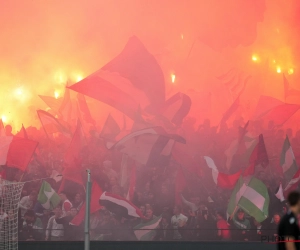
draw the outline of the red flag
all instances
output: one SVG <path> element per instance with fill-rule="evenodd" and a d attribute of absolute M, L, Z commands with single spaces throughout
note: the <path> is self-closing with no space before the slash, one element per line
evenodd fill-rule
<path fill-rule="evenodd" d="M 96 182 L 93 182 L 91 190 L 91 194 L 90 211 L 91 215 L 101 209 L 101 207 L 99 203 L 99 199 L 103 192 L 99 186 Z M 79 226 L 84 220 L 85 214 L 85 202 L 81 207 L 80 211 L 79 212 L 73 219 L 70 223 L 73 225 Z"/>
<path fill-rule="evenodd" d="M 132 93 L 132 87 L 125 84 L 123 79 L 120 76 L 107 73 L 100 70 L 95 73 L 91 75 L 79 82 L 69 87 L 71 89 L 75 91 L 105 103 L 117 109 L 125 114 L 130 118 L 134 119 L 135 113 L 138 108 L 138 101 L 133 97 L 137 97 L 137 94 Z"/>
<path fill-rule="evenodd" d="M 69 88 L 75 91 L 91 97 L 107 104 L 117 109 L 133 119 L 134 119 L 139 104 L 144 107 L 152 103 L 153 110 L 164 103 L 165 97 L 164 81 L 162 72 L 151 53 L 150 55 L 141 42 L 135 37 L 131 38 L 121 54 L 95 73 L 90 75 L 86 78 L 71 86 Z"/>
<path fill-rule="evenodd" d="M 83 114 L 83 117 L 86 122 L 91 124 L 95 125 L 95 121 L 92 117 L 88 106 L 86 102 L 86 100 L 83 94 L 78 93 L 77 97 L 79 106 L 80 109 Z"/>
<path fill-rule="evenodd" d="M 113 117 L 109 114 L 103 127 L 100 136 L 103 138 L 109 139 L 113 140 L 120 132 L 121 131 L 120 128 L 118 124 Z"/>
<path fill-rule="evenodd" d="M 284 73 L 283 75 L 284 91 L 285 95 L 285 99 L 289 96 L 295 96 L 300 95 L 300 90 L 292 89 L 290 89 L 288 80 L 287 79 Z"/>
<path fill-rule="evenodd" d="M 0 137 L 0 165 L 6 165 L 8 166 L 17 168 L 21 170 L 21 171 L 25 171 L 26 168 L 29 163 L 38 144 L 39 143 L 28 139 L 27 139 L 14 136 L 2 136 L 4 137 Z"/>
<path fill-rule="evenodd" d="M 263 116 L 259 117 L 259 119 L 263 119 L 267 121 L 273 121 L 275 125 L 279 126 L 282 125 L 289 119 L 299 110 L 300 106 L 300 105 L 294 104 L 283 104 L 273 108 Z"/>
<path fill-rule="evenodd" d="M 213 181 L 217 186 L 222 188 L 225 189 L 233 189 L 240 176 L 242 171 L 241 170 L 234 174 L 228 175 L 230 174 L 220 173 L 213 160 L 213 159 L 207 156 L 204 156 L 204 160 L 205 160 L 208 167 L 211 172 L 211 177 L 210 176 L 206 176 L 207 178 L 211 178 L 212 177 Z"/>
<path fill-rule="evenodd" d="M 268 96 L 260 96 L 257 106 L 252 119 L 255 120 L 259 119 L 261 117 L 266 114 L 272 109 L 280 105 L 284 104 L 283 102 L 275 98 Z"/>
<path fill-rule="evenodd" d="M 63 100 L 61 106 L 59 110 L 59 112 L 62 116 L 64 121 L 70 123 L 72 122 L 72 112 L 73 106 L 71 100 L 70 93 L 69 89 L 65 88 L 65 91 Z"/>
<path fill-rule="evenodd" d="M 147 96 L 150 102 L 153 106 L 153 108 L 157 108 L 164 103 L 165 99 L 165 87 L 164 76 L 162 70 L 153 55 L 149 53 L 145 47 L 142 43 L 137 37 L 133 36 L 129 40 L 122 52 L 115 58 L 105 65 L 102 69 L 112 72 L 117 72 L 121 76 L 129 80 L 135 88 L 142 90 Z"/>
<path fill-rule="evenodd" d="M 74 133 L 73 137 L 68 149 L 67 150 L 64 157 L 65 167 L 68 168 L 76 168 L 78 164 L 78 160 L 80 159 L 80 156 L 82 148 L 86 145 L 86 141 L 82 127 L 80 121 L 78 120 L 76 129 Z"/>
<path fill-rule="evenodd" d="M 269 164 L 269 160 L 265 145 L 262 133 L 260 136 L 259 134 L 259 141 L 252 153 L 249 160 L 249 165 L 246 170 L 245 170 L 243 175 L 246 176 L 253 175 L 255 172 L 255 167 L 260 164 L 262 167 L 267 168 L 265 167 Z"/>
<path fill-rule="evenodd" d="M 15 135 L 18 137 L 24 138 L 28 139 L 28 137 L 25 127 L 24 129 L 24 125 L 22 123 L 22 127 L 21 130 Z"/>

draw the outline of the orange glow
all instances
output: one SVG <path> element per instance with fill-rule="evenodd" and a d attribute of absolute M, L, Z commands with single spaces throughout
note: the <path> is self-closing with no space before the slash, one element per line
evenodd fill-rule
<path fill-rule="evenodd" d="M 57 83 L 61 84 L 65 84 L 67 81 L 67 77 L 64 73 L 60 72 L 56 72 L 54 76 L 54 78 L 56 82 Z"/>
<path fill-rule="evenodd" d="M 176 77 L 176 75 L 175 74 L 171 74 L 171 79 L 172 83 L 175 83 Z"/>
<path fill-rule="evenodd" d="M 280 67 L 278 65 L 277 69 L 277 73 L 281 73 L 282 72 Z"/>
<path fill-rule="evenodd" d="M 77 82 L 81 81 L 83 78 L 81 75 L 78 75 L 76 81 L 77 79 Z"/>
<path fill-rule="evenodd" d="M 21 96 L 23 93 L 23 91 L 21 87 L 19 89 L 18 87 L 15 91 L 15 95 L 17 96 Z"/>
<path fill-rule="evenodd" d="M 258 56 L 256 55 L 252 55 L 252 61 L 257 62 L 258 60 Z"/>
<path fill-rule="evenodd" d="M 54 94 L 55 99 L 58 99 L 60 95 L 58 91 L 55 91 Z"/>
<path fill-rule="evenodd" d="M 294 73 L 294 69 L 293 68 L 289 68 L 291 69 L 288 69 L 288 74 L 290 75 Z"/>
<path fill-rule="evenodd" d="M 274 65 L 276 62 L 275 58 L 273 61 Z"/>
<path fill-rule="evenodd" d="M 184 37 L 182 33 L 181 36 L 182 41 Z"/>
<path fill-rule="evenodd" d="M 7 117 L 4 115 L 2 115 L 1 118 L 3 123 L 6 123 L 7 121 Z"/>

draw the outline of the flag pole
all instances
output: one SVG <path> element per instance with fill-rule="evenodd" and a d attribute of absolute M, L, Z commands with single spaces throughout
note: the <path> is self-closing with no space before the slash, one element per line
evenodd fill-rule
<path fill-rule="evenodd" d="M 87 169 L 87 175 L 86 194 L 85 214 L 85 218 L 84 239 L 84 250 L 90 250 L 90 209 L 91 191 L 91 174 L 89 169 Z"/>

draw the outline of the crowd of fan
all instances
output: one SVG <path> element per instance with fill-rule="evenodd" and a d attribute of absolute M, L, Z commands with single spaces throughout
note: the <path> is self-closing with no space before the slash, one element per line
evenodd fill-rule
<path fill-rule="evenodd" d="M 260 223 L 256 221 L 241 210 L 236 211 L 234 220 L 226 215 L 227 206 L 231 191 L 221 189 L 217 187 L 212 188 L 205 186 L 202 178 L 192 178 L 187 180 L 187 186 L 181 195 L 184 199 L 196 205 L 197 209 L 191 210 L 184 202 L 180 205 L 176 205 L 175 198 L 175 183 L 178 164 L 172 158 L 167 166 L 154 166 L 147 168 L 138 168 L 137 175 L 137 180 L 133 202 L 141 210 L 146 218 L 140 219 L 130 219 L 121 217 L 108 211 L 105 207 L 91 215 L 91 240 L 137 240 L 133 228 L 140 223 L 150 221 L 157 216 L 162 215 L 162 219 L 152 238 L 157 241 L 180 240 L 194 241 L 209 240 L 213 241 L 220 240 L 260 241 L 262 235 L 276 236 L 277 226 L 281 217 L 286 211 L 286 204 L 278 200 L 274 194 L 280 180 L 280 175 L 270 175 L 265 172 L 258 173 L 257 178 L 261 179 L 268 187 L 270 199 L 269 216 L 264 222 Z M 61 182 L 56 183 L 52 178 L 48 180 L 52 187 L 59 193 L 62 203 L 52 211 L 46 210 L 37 201 L 37 197 L 41 184 L 41 178 L 49 177 L 54 169 L 61 174 L 64 168 L 63 155 L 68 146 L 68 141 L 62 136 L 55 137 L 55 142 L 49 140 L 37 128 L 32 131 L 28 131 L 29 137 L 40 142 L 38 151 L 25 174 L 20 173 L 15 169 L 3 166 L 1 171 L 6 173 L 6 179 L 13 181 L 30 181 L 25 184 L 19 206 L 19 240 L 25 241 L 30 240 L 72 241 L 83 240 L 83 225 L 77 226 L 70 224 L 71 220 L 75 217 L 84 203 L 85 197 L 84 188 L 76 183 L 68 182 L 61 191 Z M 198 129 L 194 129 L 195 118 L 187 118 L 182 127 L 182 130 L 193 155 L 197 161 L 200 156 L 207 155 L 213 158 L 220 169 L 228 172 L 224 167 L 225 157 L 224 152 L 232 141 L 238 136 L 239 130 L 244 124 L 240 121 L 235 121 L 230 129 L 223 124 L 218 132 L 216 128 L 210 126 L 209 121 L 205 121 Z M 125 188 L 120 186 L 120 169 L 121 155 L 116 152 L 108 151 L 104 145 L 104 140 L 100 138 L 95 130 L 91 130 L 87 146 L 79 157 L 82 169 L 91 168 L 93 181 L 97 182 L 103 191 L 107 191 L 125 197 Z M 248 130 L 254 136 L 263 133 L 270 161 L 268 170 L 278 168 L 280 152 L 287 133 L 289 137 L 297 159 L 300 152 L 300 130 L 295 135 L 291 129 L 278 129 L 270 122 L 267 127 L 263 128 L 261 123 L 250 123 Z M 237 167 L 233 165 L 229 172 L 234 172 Z"/>

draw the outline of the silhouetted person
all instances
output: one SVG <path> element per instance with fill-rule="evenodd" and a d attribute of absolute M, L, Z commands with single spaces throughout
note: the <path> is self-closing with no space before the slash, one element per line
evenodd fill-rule
<path fill-rule="evenodd" d="M 299 229 L 297 216 L 300 214 L 300 193 L 295 191 L 292 191 L 288 196 L 289 211 L 282 218 L 279 224 L 278 231 L 278 235 L 279 243 L 277 244 L 278 248 L 278 250 L 299 250 L 300 248 L 300 244 L 299 242 L 295 242 L 295 240 L 298 240 L 300 231 Z"/>
<path fill-rule="evenodd" d="M 6 125 L 5 128 L 5 132 L 6 136 L 13 136 L 12 131 L 12 126 L 10 125 Z"/>

